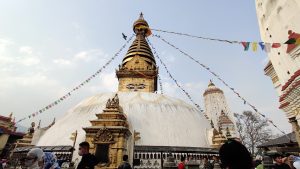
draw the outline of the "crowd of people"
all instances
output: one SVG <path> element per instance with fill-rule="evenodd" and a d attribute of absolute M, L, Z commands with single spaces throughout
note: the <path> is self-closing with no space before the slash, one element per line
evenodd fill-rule
<path fill-rule="evenodd" d="M 207 157 L 203 157 L 202 163 L 199 168 L 202 169 L 264 169 L 264 166 L 261 160 L 253 160 L 253 159 L 250 153 L 244 145 L 238 141 L 234 140 L 229 140 L 224 144 L 222 145 L 219 151 L 219 157 L 213 155 L 213 160 L 209 161 Z M 292 155 L 288 155 L 284 156 L 280 154 L 275 154 L 272 156 L 275 163 L 274 165 L 269 167 L 268 169 L 300 169 L 300 158 Z M 187 169 L 187 162 L 185 157 L 181 157 L 181 161 L 178 164 L 178 169 Z"/>
<path fill-rule="evenodd" d="M 253 161 L 253 159 L 250 153 L 244 145 L 238 141 L 234 140 L 229 140 L 224 144 L 222 145 L 219 151 L 219 156 L 215 156 L 211 159 L 204 157 L 198 169 L 264 169 L 264 166 L 261 161 L 257 160 Z M 22 168 L 35 169 L 61 169 L 60 165 L 56 157 L 53 153 L 47 152 L 43 152 L 43 150 L 39 148 L 32 148 L 27 154 L 27 156 L 21 160 L 21 164 Z M 77 164 L 77 169 L 93 169 L 99 162 L 95 155 L 94 155 L 89 152 L 90 146 L 88 142 L 83 142 L 79 144 L 79 149 L 78 154 L 82 156 L 81 161 Z M 272 169 L 300 169 L 300 158 L 292 155 L 283 156 L 280 154 L 273 155 L 273 159 L 275 163 Z M 128 155 L 124 155 L 122 164 L 118 165 L 118 169 L 133 169 L 128 161 Z M 185 157 L 181 157 L 181 159 L 178 165 L 178 169 L 188 169 L 188 163 L 190 159 L 186 159 Z M 0 169 L 5 168 L 6 162 L 8 161 L 1 161 Z"/>

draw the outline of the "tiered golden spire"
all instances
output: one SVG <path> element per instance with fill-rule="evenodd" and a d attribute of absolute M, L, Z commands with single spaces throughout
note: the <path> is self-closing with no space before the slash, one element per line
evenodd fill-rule
<path fill-rule="evenodd" d="M 152 52 L 145 38 L 151 34 L 151 31 L 148 24 L 144 19 L 143 16 L 142 12 L 138 20 L 134 22 L 133 27 L 133 31 L 134 31 L 136 35 L 136 39 L 134 40 L 127 53 L 123 60 L 123 66 L 125 66 L 127 62 L 131 60 L 134 56 L 138 55 L 144 59 L 146 61 L 150 63 L 154 66 L 156 65 L 154 57 Z"/>
<path fill-rule="evenodd" d="M 119 91 L 132 91 L 155 92 L 157 89 L 157 76 L 158 72 L 155 60 L 152 52 L 147 42 L 146 37 L 150 35 L 151 31 L 147 22 L 144 18 L 142 12 L 139 18 L 134 22 L 133 26 L 133 30 L 136 35 L 135 39 L 129 48 L 129 49 L 123 60 L 122 64 L 119 66 L 119 70 L 117 70 L 116 74 L 119 80 Z"/>

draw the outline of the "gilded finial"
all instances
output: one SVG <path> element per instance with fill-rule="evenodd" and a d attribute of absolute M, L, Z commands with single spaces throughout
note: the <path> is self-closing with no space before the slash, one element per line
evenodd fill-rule
<path fill-rule="evenodd" d="M 139 19 L 140 19 L 144 20 L 143 13 L 141 11 L 140 15 Z"/>
<path fill-rule="evenodd" d="M 211 79 L 210 80 L 208 87 L 215 86 Z"/>

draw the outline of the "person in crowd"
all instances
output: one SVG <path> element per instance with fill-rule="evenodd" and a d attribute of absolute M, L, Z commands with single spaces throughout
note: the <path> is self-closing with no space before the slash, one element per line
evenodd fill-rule
<path fill-rule="evenodd" d="M 244 145 L 237 141 L 232 139 L 233 140 L 229 140 L 222 145 L 219 151 L 220 158 L 221 162 L 221 167 L 225 169 L 252 169 L 253 167 L 252 158 L 250 153 Z"/>
<path fill-rule="evenodd" d="M 118 169 L 132 169 L 132 168 L 128 161 L 128 155 L 123 155 L 123 160 L 122 164 L 118 166 Z"/>
<path fill-rule="evenodd" d="M 78 165 L 77 168 L 78 169 L 94 169 L 94 168 L 99 162 L 96 157 L 89 152 L 90 146 L 88 142 L 83 142 L 79 144 L 79 150 L 78 152 L 79 156 L 82 156 L 81 160 Z"/>
<path fill-rule="evenodd" d="M 53 153 L 47 152 L 44 153 L 42 149 L 38 148 L 33 148 L 28 152 L 26 157 L 24 160 L 24 165 L 29 169 L 60 169 L 60 166 L 58 165 L 56 156 Z"/>
<path fill-rule="evenodd" d="M 213 162 L 211 163 L 213 167 L 213 169 L 221 169 L 221 165 L 220 164 L 219 159 L 215 154 L 213 157 Z"/>
<path fill-rule="evenodd" d="M 0 169 L 3 169 L 3 161 L 0 157 Z"/>
<path fill-rule="evenodd" d="M 286 157 L 286 164 L 288 164 L 289 165 L 291 169 L 295 169 L 294 164 L 293 166 L 295 156 L 291 154 L 287 154 Z"/>
<path fill-rule="evenodd" d="M 203 160 L 203 169 L 213 169 L 213 165 L 209 162 L 208 157 L 204 157 Z"/>
<path fill-rule="evenodd" d="M 183 156 L 181 156 L 181 159 L 178 165 L 178 169 L 185 169 L 185 159 L 187 159 Z"/>
<path fill-rule="evenodd" d="M 255 159 L 257 160 L 253 161 L 254 167 L 254 169 L 263 169 L 263 165 L 261 160 Z"/>
<path fill-rule="evenodd" d="M 275 165 L 274 169 L 291 169 L 289 165 L 284 162 L 286 160 L 284 160 L 282 155 L 278 154 L 277 154 L 273 156 L 274 162 L 275 160 Z"/>

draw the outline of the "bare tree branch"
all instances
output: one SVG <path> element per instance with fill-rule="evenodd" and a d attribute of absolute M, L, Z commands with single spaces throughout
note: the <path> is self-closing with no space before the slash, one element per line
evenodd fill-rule
<path fill-rule="evenodd" d="M 242 142 L 249 150 L 253 155 L 257 155 L 257 151 L 256 147 L 261 144 L 273 138 L 274 138 L 272 132 L 268 127 L 269 127 L 269 125 L 266 120 L 263 119 L 259 116 L 250 111 L 245 111 L 241 114 L 239 114 L 235 113 L 234 115 L 236 119 L 237 130 L 240 136 L 240 138 Z"/>

